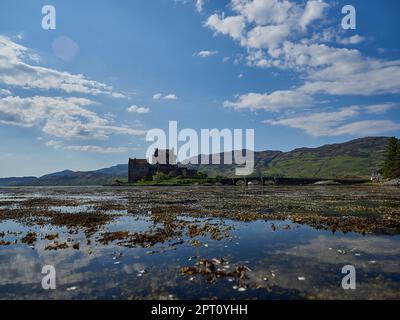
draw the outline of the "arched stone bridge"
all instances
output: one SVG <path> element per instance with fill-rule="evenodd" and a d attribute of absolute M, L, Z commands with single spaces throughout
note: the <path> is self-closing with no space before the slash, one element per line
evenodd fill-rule
<path fill-rule="evenodd" d="M 369 180 L 344 179 L 328 179 L 306 178 L 294 178 L 272 177 L 237 177 L 233 178 L 225 178 L 217 180 L 224 185 L 248 185 L 253 183 L 263 185 L 311 185 L 317 182 L 326 181 L 333 181 L 343 185 L 360 184 L 367 182 Z"/>

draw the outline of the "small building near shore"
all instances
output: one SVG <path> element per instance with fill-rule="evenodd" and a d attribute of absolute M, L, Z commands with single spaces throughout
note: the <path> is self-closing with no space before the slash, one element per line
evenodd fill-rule
<path fill-rule="evenodd" d="M 372 173 L 370 180 L 376 182 L 382 182 L 384 178 L 380 173 L 376 172 Z"/>

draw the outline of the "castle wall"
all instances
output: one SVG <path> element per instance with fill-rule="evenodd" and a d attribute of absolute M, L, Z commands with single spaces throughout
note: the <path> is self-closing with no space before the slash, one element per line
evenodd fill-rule
<path fill-rule="evenodd" d="M 181 176 L 186 177 L 194 177 L 198 174 L 196 170 L 191 170 L 183 167 L 179 167 L 178 165 L 170 163 L 164 164 L 157 163 L 153 165 L 149 164 L 146 159 L 131 159 L 130 157 L 128 168 L 128 182 L 133 183 L 143 178 L 151 177 L 157 172 L 162 172 L 167 175 L 171 177 Z M 168 159 L 171 160 L 170 158 L 173 153 L 168 150 L 157 150 L 153 157 L 154 158 L 162 153 L 166 154 Z"/>
<path fill-rule="evenodd" d="M 128 181 L 129 183 L 133 183 L 141 179 L 152 175 L 150 164 L 148 164 L 146 160 L 142 160 L 138 161 L 137 159 L 130 159 L 129 162 L 128 177 Z"/>

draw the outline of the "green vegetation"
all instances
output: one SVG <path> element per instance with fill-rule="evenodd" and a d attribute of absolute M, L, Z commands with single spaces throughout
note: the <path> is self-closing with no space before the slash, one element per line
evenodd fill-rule
<path fill-rule="evenodd" d="M 158 172 L 152 177 L 148 178 L 139 180 L 135 185 L 185 185 L 198 184 L 215 183 L 217 179 L 209 178 L 203 173 L 198 173 L 197 176 L 191 178 L 179 176 L 175 177 L 171 177 L 162 172 Z"/>
<path fill-rule="evenodd" d="M 399 178 L 400 176 L 400 140 L 394 137 L 390 138 L 388 143 L 386 160 L 385 161 L 382 168 L 382 172 L 385 178 L 393 179 L 394 178 Z"/>
<path fill-rule="evenodd" d="M 346 143 L 327 145 L 317 148 L 302 148 L 287 152 L 271 151 L 255 152 L 255 170 L 252 176 L 267 176 L 297 178 L 318 178 L 337 179 L 341 178 L 369 179 L 372 173 L 378 171 L 382 166 L 385 160 L 386 154 L 386 150 L 389 138 L 385 137 L 369 137 L 367 138 L 357 139 Z M 201 165 L 195 168 L 205 173 L 210 177 L 215 177 L 219 175 L 230 177 L 235 176 L 235 165 Z"/>
<path fill-rule="evenodd" d="M 273 151 L 267 151 L 255 152 L 255 169 L 253 176 L 265 176 L 299 178 L 321 178 L 331 179 L 350 178 L 369 179 L 371 175 L 379 170 L 388 178 L 400 176 L 399 161 L 399 143 L 397 139 L 385 137 L 368 137 L 343 143 L 327 145 L 317 148 L 300 148 L 289 152 Z M 26 186 L 30 185 L 51 186 L 96 185 L 127 185 L 128 164 L 122 164 L 94 171 L 78 172 L 67 170 L 44 176 L 38 178 L 34 177 L 8 178 L 0 179 L 0 186 Z M 163 175 L 157 175 L 153 178 L 141 180 L 136 184 L 195 184 L 216 183 L 223 177 L 234 177 L 236 165 L 203 165 L 185 165 L 186 168 L 199 170 L 198 176 L 193 178 L 175 177 L 170 177 Z M 390 153 L 388 158 L 388 144 Z"/>

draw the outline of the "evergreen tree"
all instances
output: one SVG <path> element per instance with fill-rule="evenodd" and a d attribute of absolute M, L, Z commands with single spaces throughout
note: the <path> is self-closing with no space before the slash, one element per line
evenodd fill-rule
<path fill-rule="evenodd" d="M 399 140 L 394 137 L 393 137 L 389 139 L 389 141 L 387 151 L 387 156 L 385 162 L 383 166 L 382 171 L 386 179 L 387 178 L 394 178 L 399 176 L 400 172 L 400 145 Z"/>
<path fill-rule="evenodd" d="M 397 140 L 397 151 L 395 157 L 394 165 L 393 178 L 400 178 L 400 140 Z"/>

